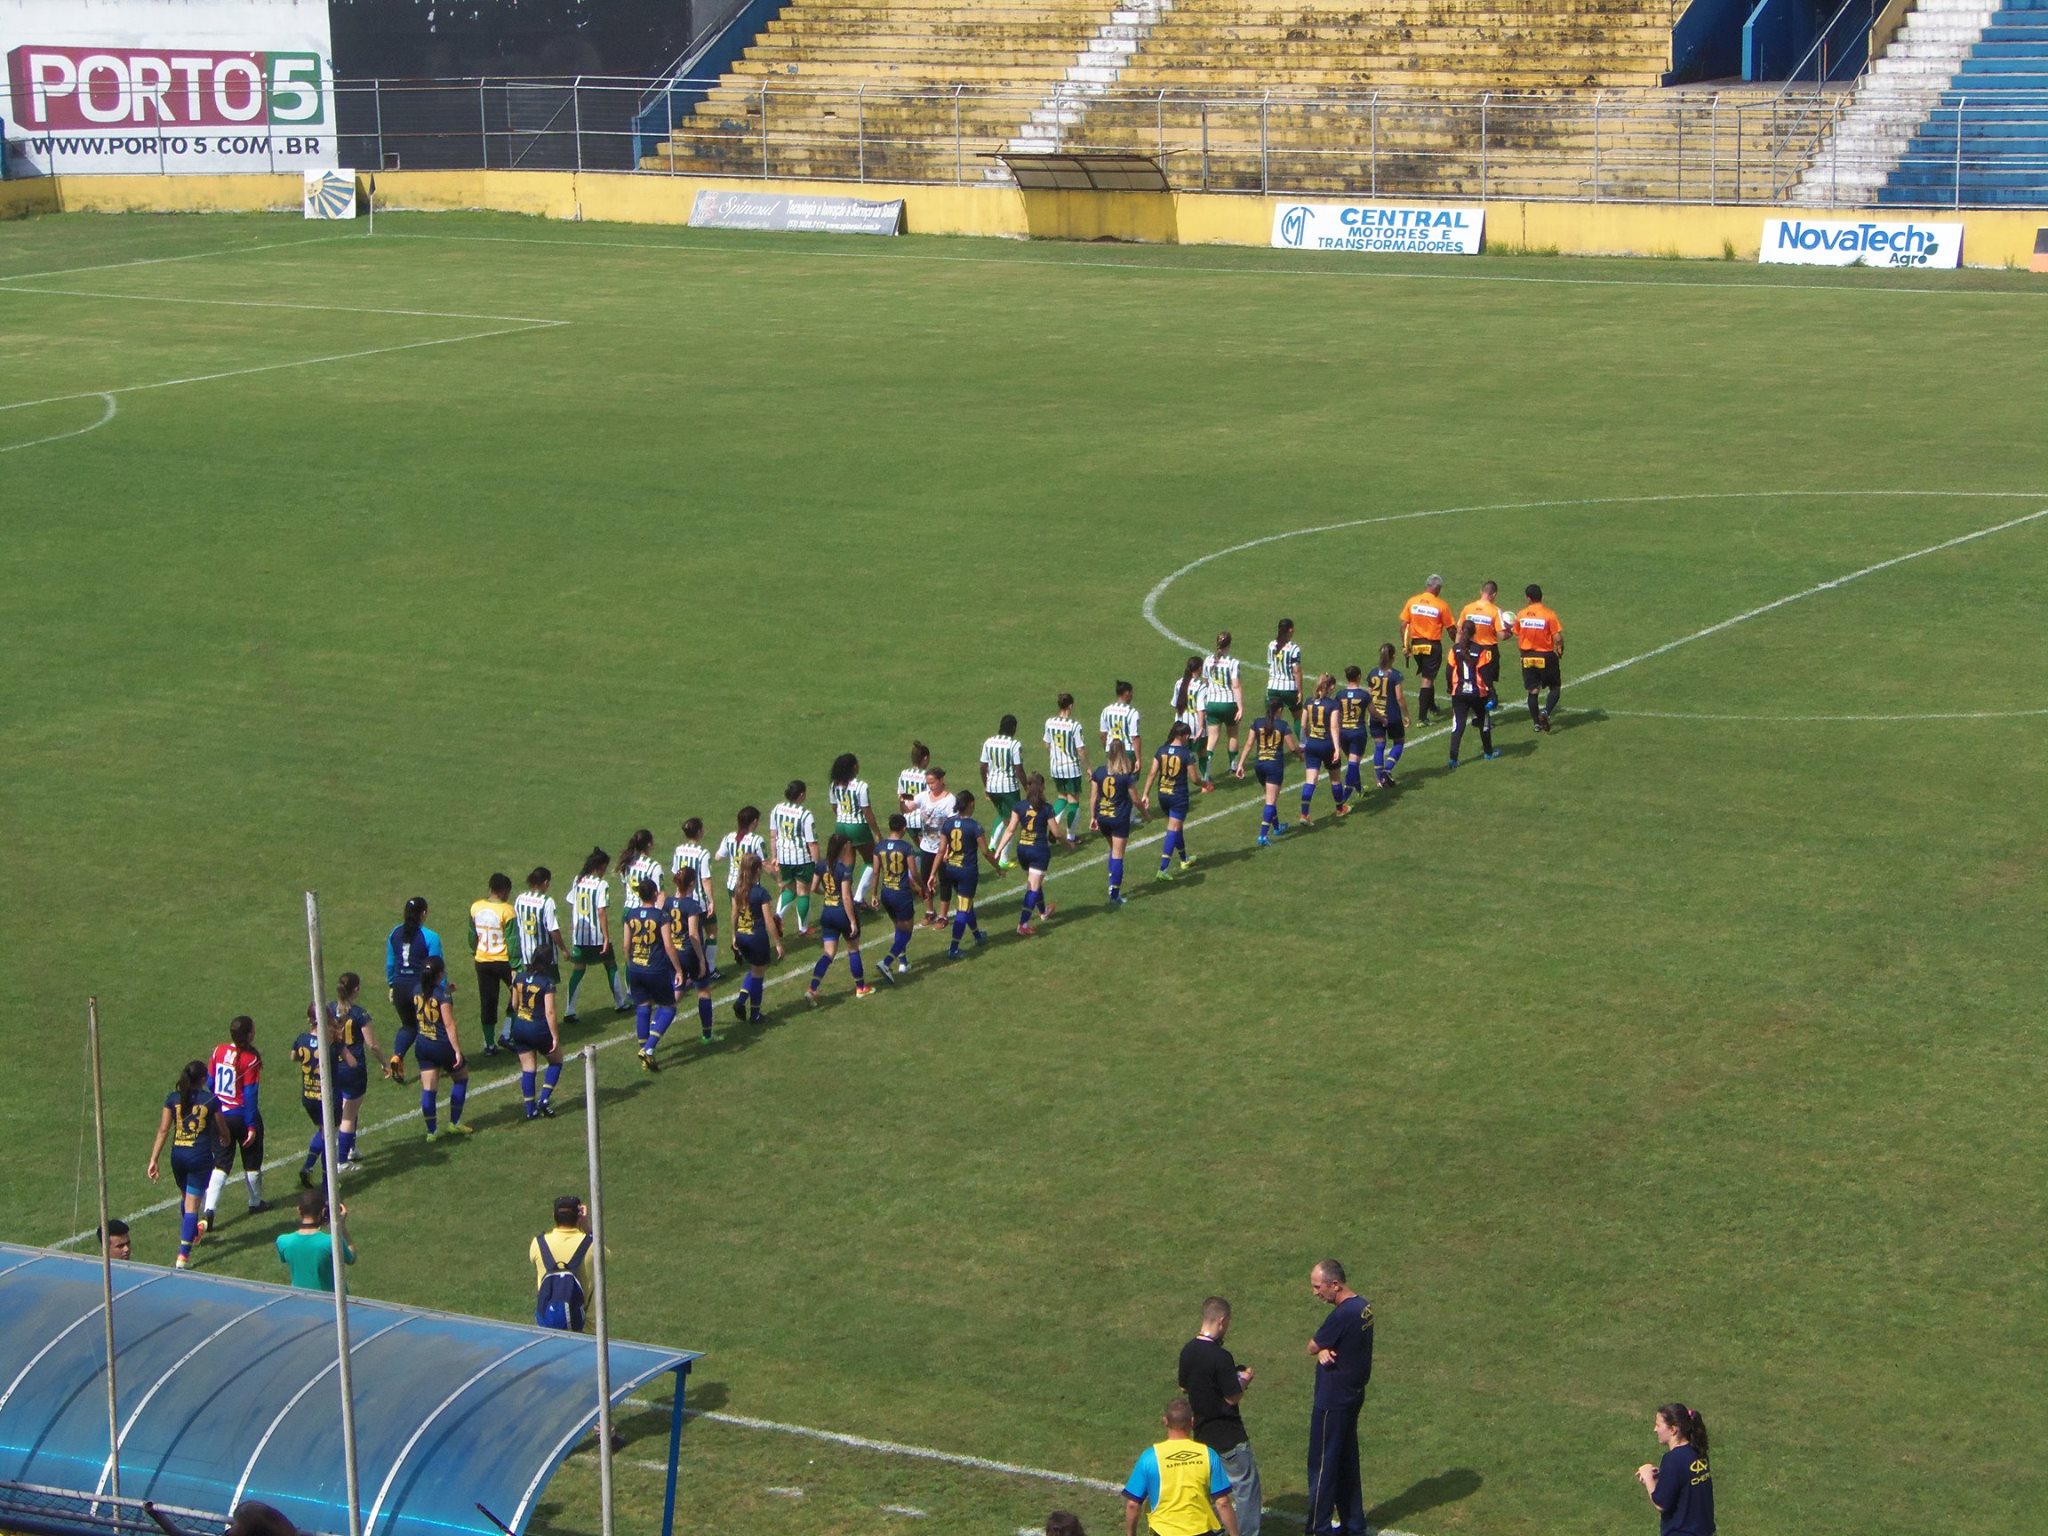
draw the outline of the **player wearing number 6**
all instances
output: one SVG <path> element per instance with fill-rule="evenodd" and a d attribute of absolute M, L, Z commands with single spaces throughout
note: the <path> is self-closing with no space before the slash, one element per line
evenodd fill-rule
<path fill-rule="evenodd" d="M 1125 904 L 1121 892 L 1125 855 L 1134 807 L 1133 786 L 1137 777 L 1130 751 L 1120 743 L 1110 749 L 1107 763 L 1095 769 L 1092 778 L 1094 787 L 1091 826 L 1108 840 L 1108 905 L 1116 907 Z"/>

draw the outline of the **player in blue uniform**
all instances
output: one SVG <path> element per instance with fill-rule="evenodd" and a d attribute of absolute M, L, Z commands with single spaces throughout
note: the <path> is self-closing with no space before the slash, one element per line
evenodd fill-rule
<path fill-rule="evenodd" d="M 1343 778 L 1345 803 L 1362 788 L 1362 764 L 1370 743 L 1369 718 L 1371 707 L 1368 692 L 1361 684 L 1363 670 L 1355 664 L 1345 668 L 1345 685 L 1335 696 L 1338 709 L 1338 745 L 1344 761 Z M 1392 648 L 1382 646 L 1382 656 Z"/>
<path fill-rule="evenodd" d="M 308 1028 L 294 1039 L 289 1056 L 300 1072 L 302 1107 L 313 1127 L 307 1154 L 298 1173 L 300 1185 L 308 1189 L 314 1185 L 313 1168 L 324 1158 L 325 1144 L 322 1108 L 322 1083 L 320 1061 L 320 1042 L 314 1031 L 319 1026 L 319 1011 L 309 1004 L 307 1010 Z M 337 1118 L 339 1109 L 339 1078 L 352 1053 L 342 1044 L 340 1028 L 331 1016 L 325 1024 L 336 1077 Z M 341 1161 L 337 1126 L 337 1164 Z"/>
<path fill-rule="evenodd" d="M 554 1117 L 550 1099 L 559 1081 L 563 1059 L 559 1037 L 558 1000 L 552 970 L 534 962 L 516 974 L 510 993 L 509 1014 L 511 1042 L 519 1057 L 521 1090 L 527 1120 Z M 543 1057 L 546 1063 L 544 1074 L 539 1067 Z"/>
<path fill-rule="evenodd" d="M 429 907 L 425 898 L 417 895 L 405 902 L 401 922 L 387 937 L 386 975 L 389 994 L 399 1017 L 391 1054 L 385 1066 L 384 1075 L 399 1085 L 405 1082 L 404 1057 L 412 1050 L 417 1033 L 417 1001 L 420 994 L 420 978 L 428 959 L 442 956 L 441 942 L 437 933 L 423 925 Z"/>
<path fill-rule="evenodd" d="M 971 791 L 961 791 L 955 798 L 954 813 L 941 823 L 941 846 L 935 878 L 944 877 L 953 892 L 954 906 L 948 957 L 959 959 L 961 937 L 971 929 L 978 945 L 986 943 L 975 909 L 981 855 L 989 852 L 987 834 L 971 814 L 976 799 Z"/>
<path fill-rule="evenodd" d="M 228 1147 L 227 1134 L 208 1086 L 208 1064 L 194 1059 L 183 1068 L 173 1090 L 166 1096 L 146 1172 L 152 1183 L 160 1178 L 160 1160 L 167 1141 L 170 1145 L 172 1174 L 181 1192 L 181 1230 L 176 1268 L 188 1268 L 192 1246 L 198 1237 L 201 1204 L 221 1153 Z"/>
<path fill-rule="evenodd" d="M 764 866 L 760 857 L 751 851 L 740 856 L 733 896 L 731 935 L 735 955 L 747 971 L 733 1002 L 734 1017 L 742 1022 L 760 1022 L 766 968 L 772 955 L 777 960 L 784 955 L 781 924 L 760 877 Z"/>
<path fill-rule="evenodd" d="M 1021 937 L 1034 935 L 1034 912 L 1050 918 L 1058 909 L 1047 901 L 1042 888 L 1050 865 L 1052 835 L 1056 832 L 1070 849 L 1076 843 L 1053 804 L 1046 799 L 1044 775 L 1032 772 L 1024 781 L 1024 798 L 1013 809 L 995 844 L 997 857 L 1008 847 L 1016 850 L 1015 862 L 1025 870 L 1026 886 L 1017 931 Z"/>
<path fill-rule="evenodd" d="M 706 929 L 709 916 L 706 894 L 700 889 L 697 871 L 687 866 L 674 872 L 674 892 L 664 899 L 664 907 L 668 913 L 680 966 L 677 996 L 679 1002 L 685 986 L 696 989 L 701 1040 L 708 1043 L 712 1038 L 713 1002 L 711 988 L 717 972 L 710 962 L 710 940 Z"/>
<path fill-rule="evenodd" d="M 655 1046 L 674 1018 L 681 967 L 670 914 L 653 879 L 642 878 L 633 891 L 638 903 L 625 911 L 622 928 L 628 994 L 634 1006 L 636 1036 L 642 1068 L 651 1072 L 659 1070 L 655 1057 Z"/>
<path fill-rule="evenodd" d="M 1403 753 L 1405 742 L 1405 703 L 1402 673 L 1393 667 L 1395 648 L 1391 643 L 1381 645 L 1378 666 L 1367 678 L 1372 743 L 1376 782 L 1382 788 L 1392 788 L 1394 768 Z"/>
<path fill-rule="evenodd" d="M 888 835 L 875 849 L 875 865 L 878 887 L 878 898 L 894 929 L 890 951 L 880 962 L 879 973 L 884 980 L 894 983 L 897 973 L 908 973 L 907 950 L 914 931 L 920 858 L 919 849 L 907 839 L 908 818 L 898 812 L 889 816 Z"/>
<path fill-rule="evenodd" d="M 1278 817 L 1277 800 L 1284 783 L 1284 770 L 1288 751 L 1299 751 L 1289 724 L 1268 711 L 1250 724 L 1243 749 L 1233 765 L 1234 776 L 1243 779 L 1248 764 L 1252 766 L 1264 796 L 1260 829 L 1257 840 L 1259 847 L 1267 846 L 1272 836 L 1283 835 L 1287 829 Z"/>
<path fill-rule="evenodd" d="M 1094 770 L 1091 776 L 1094 787 L 1091 808 L 1091 828 L 1100 831 L 1108 843 L 1108 906 L 1119 907 L 1125 903 L 1121 893 L 1125 854 L 1134 810 L 1133 787 L 1137 778 L 1128 748 L 1119 743 L 1109 750 L 1108 761 Z"/>
<path fill-rule="evenodd" d="M 327 1005 L 341 1049 L 335 1056 L 335 1087 L 337 1099 L 337 1155 L 339 1172 L 360 1172 L 361 1166 L 354 1157 L 361 1102 L 367 1091 L 369 1063 L 380 1054 L 369 1013 L 358 1004 L 362 978 L 354 972 L 344 972 L 337 979 L 337 999 Z"/>
<path fill-rule="evenodd" d="M 1199 766 L 1197 756 L 1191 745 L 1192 730 L 1184 721 L 1177 720 L 1169 731 L 1166 743 L 1154 756 L 1137 801 L 1141 810 L 1149 809 L 1152 790 L 1157 784 L 1160 808 L 1166 820 L 1167 829 L 1156 879 L 1172 879 L 1172 863 L 1177 855 L 1182 869 L 1195 863 L 1193 856 L 1187 852 L 1184 827 L 1189 807 L 1191 787 L 1197 780 Z"/>
<path fill-rule="evenodd" d="M 1324 774 L 1331 774 L 1330 791 L 1340 818 L 1350 813 L 1343 785 L 1333 772 L 1340 752 L 1338 733 L 1340 709 L 1334 698 L 1335 678 L 1331 673 L 1323 673 L 1317 678 L 1311 699 L 1301 708 L 1301 746 L 1305 775 L 1301 795 L 1300 825 L 1307 826 L 1311 821 L 1311 809 L 1318 782 Z"/>
<path fill-rule="evenodd" d="M 816 891 L 823 902 L 820 921 L 821 955 L 814 965 L 805 1000 L 811 1007 L 819 1006 L 820 988 L 841 943 L 845 944 L 857 999 L 871 996 L 872 990 L 866 982 L 859 944 L 859 925 L 855 899 L 853 861 L 847 856 L 855 846 L 851 837 L 837 830 L 828 837 L 823 865 L 819 867 Z"/>
<path fill-rule="evenodd" d="M 460 1123 L 467 1095 L 468 1067 L 459 1042 L 450 988 L 445 979 L 445 963 L 438 954 L 428 959 L 419 979 L 414 1050 L 421 1088 L 421 1109 L 429 1140 L 439 1139 L 437 1094 L 440 1074 L 446 1072 L 451 1080 L 448 1135 L 469 1136 L 474 1128 Z"/>

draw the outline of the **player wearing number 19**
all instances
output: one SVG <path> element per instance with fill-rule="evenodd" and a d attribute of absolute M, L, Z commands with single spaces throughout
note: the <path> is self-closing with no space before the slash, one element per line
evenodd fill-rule
<path fill-rule="evenodd" d="M 819 870 L 817 890 L 823 901 L 820 920 L 822 954 L 814 965 L 805 1000 L 812 1007 L 818 1006 L 821 986 L 841 943 L 845 944 L 856 997 L 865 999 L 873 990 L 867 985 L 859 945 L 859 924 L 854 896 L 852 863 L 847 857 L 852 842 L 844 831 L 836 831 L 829 837 L 824 860 Z"/>
<path fill-rule="evenodd" d="M 1168 823 L 1156 878 L 1163 880 L 1172 878 L 1172 864 L 1177 856 L 1183 869 L 1195 862 L 1186 849 L 1184 827 L 1190 800 L 1190 788 L 1196 778 L 1197 760 L 1191 745 L 1192 729 L 1187 721 L 1177 718 L 1168 734 L 1166 745 L 1155 755 L 1137 800 L 1141 811 L 1148 809 L 1154 784 L 1158 786 L 1160 807 Z"/>
<path fill-rule="evenodd" d="M 1257 840 L 1259 847 L 1267 846 L 1272 837 L 1284 834 L 1287 829 L 1278 816 L 1277 801 L 1284 782 L 1285 761 L 1289 750 L 1299 751 L 1289 724 L 1269 712 L 1251 723 L 1243 749 L 1233 765 L 1233 774 L 1242 780 L 1248 763 L 1252 765 L 1263 792 L 1262 818 Z"/>
<path fill-rule="evenodd" d="M 1119 743 L 1110 749 L 1107 763 L 1095 769 L 1092 778 L 1094 788 L 1091 827 L 1101 833 L 1108 842 L 1108 904 L 1115 908 L 1124 905 L 1121 889 L 1126 851 L 1134 806 L 1133 787 L 1137 777 L 1131 755 L 1125 746 Z"/>
<path fill-rule="evenodd" d="M 1338 733 L 1339 707 L 1333 696 L 1336 678 L 1325 672 L 1317 680 L 1311 700 L 1303 707 L 1301 746 L 1305 769 L 1299 824 L 1305 826 L 1311 822 L 1311 808 L 1318 783 L 1322 775 L 1329 774 L 1331 794 L 1340 818 L 1350 813 L 1344 786 L 1334 771 L 1340 748 Z"/>
<path fill-rule="evenodd" d="M 643 1070 L 658 1071 L 655 1055 L 656 1045 L 674 1018 L 680 964 L 669 911 L 663 906 L 659 886 L 651 879 L 643 879 L 635 889 L 636 903 L 625 911 L 623 931 L 628 991 L 634 1005 L 636 1038 Z"/>
<path fill-rule="evenodd" d="M 996 841 L 995 856 L 999 862 L 1005 847 L 1015 849 L 1015 861 L 1025 871 L 1026 885 L 1018 927 L 1019 936 L 1033 936 L 1035 913 L 1052 916 L 1058 910 L 1045 899 L 1043 885 L 1049 868 L 1052 836 L 1056 831 L 1071 849 L 1075 842 L 1046 796 L 1044 775 L 1033 773 L 1025 781 L 1025 798 L 1013 809 Z"/>

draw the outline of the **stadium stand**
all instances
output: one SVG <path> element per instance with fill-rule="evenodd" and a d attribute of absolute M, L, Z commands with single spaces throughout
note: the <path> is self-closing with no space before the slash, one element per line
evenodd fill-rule
<path fill-rule="evenodd" d="M 1280 7 L 1239 0 L 1140 0 L 1115 8 L 1101 0 L 793 0 L 643 166 L 661 171 L 924 181 L 1000 179 L 986 158 L 995 149 L 1112 149 L 1160 154 L 1177 186 L 1420 195 L 1772 198 L 1795 180 L 1820 131 L 1812 97 L 1783 100 L 1775 86 L 1689 91 L 1657 88 L 1670 60 L 1672 13 L 1668 0 L 1420 0 L 1292 0 Z M 1693 183 L 1677 174 L 1690 140 Z M 1713 186 L 1697 166 L 1712 160 Z"/>

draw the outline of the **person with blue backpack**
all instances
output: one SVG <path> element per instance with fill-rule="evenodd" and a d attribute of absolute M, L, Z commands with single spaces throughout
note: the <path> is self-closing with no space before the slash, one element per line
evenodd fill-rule
<path fill-rule="evenodd" d="M 562 1195 L 554 1203 L 554 1227 L 535 1236 L 528 1252 L 535 1267 L 537 1283 L 535 1322 L 540 1327 L 579 1332 L 584 1330 L 586 1305 L 593 1292 L 591 1248 L 587 1206 L 575 1195 Z"/>

